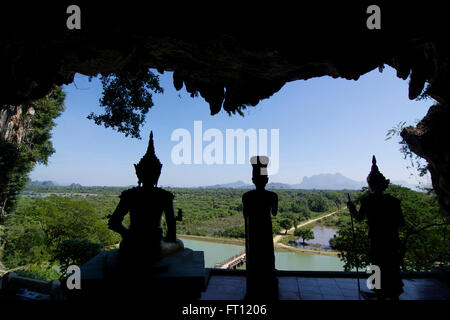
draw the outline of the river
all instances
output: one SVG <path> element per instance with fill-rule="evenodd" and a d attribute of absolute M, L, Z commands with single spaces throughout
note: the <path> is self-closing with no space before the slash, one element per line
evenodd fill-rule
<path fill-rule="evenodd" d="M 281 270 L 300 270 L 305 271 L 309 270 L 316 271 L 343 271 L 343 264 L 339 258 L 335 256 L 330 256 L 314 254 L 291 252 L 275 252 L 276 269 Z M 205 259 L 205 267 L 212 268 L 216 264 L 221 262 L 226 259 L 243 251 L 244 246 L 217 243 L 186 239 L 182 240 L 186 247 L 195 250 L 204 251 Z"/>

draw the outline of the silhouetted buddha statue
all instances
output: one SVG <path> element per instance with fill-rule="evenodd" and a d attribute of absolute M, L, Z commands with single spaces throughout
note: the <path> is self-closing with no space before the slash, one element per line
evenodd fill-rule
<path fill-rule="evenodd" d="M 396 300 L 403 291 L 403 283 L 400 276 L 401 257 L 400 250 L 400 243 L 398 229 L 406 224 L 405 223 L 399 200 L 391 195 L 384 193 L 391 181 L 385 178 L 378 169 L 375 156 L 372 157 L 372 167 L 367 179 L 370 193 L 361 199 L 361 205 L 358 212 L 355 205 L 350 200 L 347 204 L 350 212 L 356 219 L 360 221 L 366 217 L 369 231 L 368 234 L 370 242 L 369 257 L 371 263 L 380 267 L 381 275 L 381 289 L 374 290 L 379 299 L 390 298 Z"/>
<path fill-rule="evenodd" d="M 275 273 L 275 263 L 273 239 L 271 213 L 274 217 L 277 213 L 278 203 L 278 197 L 276 193 L 265 190 L 265 186 L 268 182 L 267 169 L 269 158 L 264 156 L 252 157 L 251 162 L 253 167 L 252 180 L 257 189 L 246 192 L 242 198 L 245 223 L 246 247 L 247 294 L 245 299 L 254 300 L 266 300 L 277 299 L 278 295 L 278 282 Z"/>
<path fill-rule="evenodd" d="M 170 192 L 156 186 L 161 172 L 162 165 L 155 153 L 152 131 L 148 147 L 146 154 L 141 159 L 138 164 L 134 165 L 138 181 L 138 186 L 124 191 L 120 194 L 120 202 L 109 220 L 109 228 L 121 234 L 123 239 L 120 245 L 119 256 L 119 261 L 130 264 L 142 264 L 143 262 L 152 263 L 172 253 L 179 251 L 183 249 L 183 244 L 180 239 L 176 239 L 176 219 L 174 214 L 173 203 L 174 195 Z M 163 240 L 163 230 L 161 226 L 161 220 L 163 211 L 165 214 L 165 219 L 167 226 L 167 234 Z M 127 229 L 122 223 L 124 216 L 129 212 L 130 214 L 130 225 Z"/>

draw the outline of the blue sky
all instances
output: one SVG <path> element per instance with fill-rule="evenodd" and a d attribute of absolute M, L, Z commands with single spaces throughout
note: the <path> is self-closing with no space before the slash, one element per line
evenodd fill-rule
<path fill-rule="evenodd" d="M 157 155 L 163 164 L 162 172 L 159 184 L 165 186 L 198 186 L 232 182 L 239 180 L 251 183 L 251 164 L 239 165 L 174 164 L 171 159 L 171 150 L 178 143 L 170 140 L 173 130 L 180 128 L 187 129 L 193 135 L 194 120 L 202 120 L 203 132 L 210 128 L 219 129 L 225 137 L 225 129 L 279 129 L 279 156 L 280 167 L 277 174 L 270 177 L 272 182 L 300 183 L 303 177 L 323 173 L 340 173 L 359 182 L 365 179 L 370 169 L 372 153 L 376 155 L 380 169 L 390 180 L 404 180 L 417 185 L 417 178 L 410 177 L 411 170 L 405 169 L 408 163 L 399 151 L 398 139 L 385 140 L 386 132 L 401 121 L 413 124 L 424 116 L 434 101 L 412 101 L 408 99 L 408 82 L 397 78 L 393 69 L 387 66 L 381 74 L 377 69 L 364 75 L 357 81 L 324 77 L 290 82 L 271 97 L 262 101 L 255 107 L 249 107 L 245 112 L 245 118 L 238 115 L 229 116 L 224 110 L 214 116 L 210 115 L 209 106 L 201 97 L 191 98 L 184 88 L 177 92 L 172 85 L 172 73 L 166 72 L 160 76 L 160 83 L 165 92 L 153 96 L 154 106 L 148 113 L 146 122 L 141 131 L 142 140 L 130 138 L 109 128 L 99 127 L 85 117 L 91 112 L 102 113 L 98 102 L 102 89 L 98 78 L 89 82 L 87 77 L 77 73 L 74 83 L 64 87 L 66 94 L 66 110 L 56 121 L 52 139 L 56 152 L 49 160 L 48 166 L 38 165 L 31 174 L 31 180 L 51 180 L 61 184 L 79 183 L 85 185 L 123 186 L 136 184 L 133 163 L 137 163 L 146 150 L 149 132 L 153 130 Z"/>

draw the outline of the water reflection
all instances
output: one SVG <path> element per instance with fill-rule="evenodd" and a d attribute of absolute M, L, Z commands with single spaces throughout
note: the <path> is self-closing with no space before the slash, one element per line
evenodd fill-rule
<path fill-rule="evenodd" d="M 300 238 L 300 240 L 293 241 L 292 244 L 299 247 L 299 248 L 303 248 L 315 250 L 332 250 L 329 244 L 329 240 L 338 234 L 338 230 L 326 227 L 316 226 L 310 230 L 312 230 L 314 234 L 314 239 L 307 241 L 304 246 Z"/>

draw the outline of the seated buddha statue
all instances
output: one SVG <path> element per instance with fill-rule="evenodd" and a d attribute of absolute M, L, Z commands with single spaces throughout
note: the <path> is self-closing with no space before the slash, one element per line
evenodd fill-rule
<path fill-rule="evenodd" d="M 155 153 L 153 135 L 151 131 L 149 143 L 146 154 L 142 157 L 138 164 L 134 165 L 139 186 L 123 191 L 120 196 L 120 201 L 113 214 L 109 216 L 109 228 L 122 236 L 119 252 L 119 261 L 126 264 L 139 265 L 146 263 L 154 263 L 171 254 L 184 249 L 182 241 L 176 238 L 176 218 L 174 212 L 173 203 L 174 195 L 170 192 L 158 187 L 157 184 L 161 173 L 162 165 Z M 165 216 L 165 222 L 167 226 L 167 231 L 164 238 L 161 223 L 163 212 Z M 123 225 L 123 218 L 130 213 L 130 224 L 128 228 Z"/>

